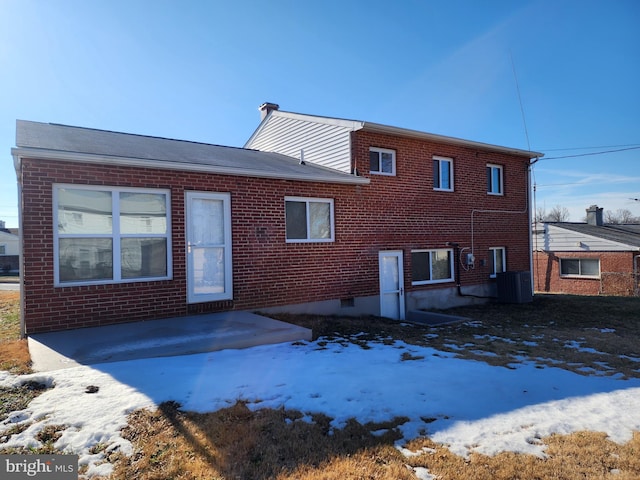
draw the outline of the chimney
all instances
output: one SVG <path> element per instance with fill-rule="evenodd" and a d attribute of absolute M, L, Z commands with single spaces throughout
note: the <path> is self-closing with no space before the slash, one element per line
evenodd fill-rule
<path fill-rule="evenodd" d="M 587 220 L 587 224 L 595 226 L 603 226 L 604 222 L 603 221 L 603 208 L 601 208 L 596 205 L 593 205 L 586 209 L 587 214 L 586 218 Z"/>
<path fill-rule="evenodd" d="M 266 102 L 261 105 L 260 104 L 259 110 L 261 113 L 261 120 L 265 120 L 264 119 L 271 111 L 279 109 L 279 105 L 274 103 Z"/>

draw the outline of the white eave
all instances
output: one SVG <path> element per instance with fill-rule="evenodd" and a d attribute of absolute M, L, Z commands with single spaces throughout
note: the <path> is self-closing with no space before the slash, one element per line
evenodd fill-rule
<path fill-rule="evenodd" d="M 352 131 L 362 130 L 370 132 L 405 137 L 414 138 L 433 142 L 450 144 L 464 147 L 513 155 L 521 156 L 529 159 L 542 158 L 545 154 L 538 152 L 513 148 L 490 144 L 420 131 L 386 125 L 370 122 L 296 113 L 277 110 L 273 110 L 264 119 L 253 134 L 245 144 L 245 147 L 249 146 L 253 140 L 267 123 L 271 116 L 276 116 L 289 118 L 304 121 L 313 122 L 344 127 Z"/>
<path fill-rule="evenodd" d="M 20 175 L 20 166 L 22 158 L 40 159 L 84 163 L 130 167 L 153 168 L 168 170 L 189 171 L 225 175 L 265 178 L 311 182 L 347 184 L 370 184 L 370 179 L 349 174 L 330 171 L 325 175 L 317 171 L 319 167 L 311 167 L 314 171 L 308 174 L 277 171 L 271 171 L 260 169 L 241 167 L 236 167 L 195 163 L 125 157 L 62 151 L 23 147 L 18 147 L 11 150 L 14 160 L 14 166 L 18 175 Z"/>

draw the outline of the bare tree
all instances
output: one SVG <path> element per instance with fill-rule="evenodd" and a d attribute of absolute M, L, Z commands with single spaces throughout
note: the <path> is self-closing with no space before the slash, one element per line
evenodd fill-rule
<path fill-rule="evenodd" d="M 640 217 L 634 216 L 630 210 L 626 209 L 617 209 L 615 213 L 610 210 L 605 211 L 604 220 L 605 224 L 635 224 L 640 223 Z"/>
<path fill-rule="evenodd" d="M 569 220 L 570 216 L 569 210 L 565 207 L 559 206 L 561 205 L 557 205 L 552 208 L 550 212 L 545 216 L 545 221 L 554 222 L 566 222 Z"/>

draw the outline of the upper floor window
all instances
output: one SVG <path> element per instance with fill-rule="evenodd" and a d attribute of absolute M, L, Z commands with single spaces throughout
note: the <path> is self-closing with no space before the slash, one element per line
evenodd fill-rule
<path fill-rule="evenodd" d="M 2 255 L 6 254 L 6 246 L 4 245 L 0 245 L 0 255 Z"/>
<path fill-rule="evenodd" d="M 506 271 L 506 251 L 504 247 L 491 247 L 489 250 L 490 278 L 495 278 L 498 273 L 502 273 Z"/>
<path fill-rule="evenodd" d="M 453 254 L 451 249 L 438 249 L 436 250 L 415 250 L 411 252 L 412 284 L 416 285 L 447 282 L 453 280 Z"/>
<path fill-rule="evenodd" d="M 59 286 L 71 284 L 106 283 L 167 279 L 171 277 L 170 254 L 170 194 L 168 190 L 133 189 L 99 186 L 55 185 L 53 194 L 54 214 L 55 284 Z"/>
<path fill-rule="evenodd" d="M 445 157 L 433 156 L 433 168 L 434 190 L 453 191 L 453 159 Z"/>
<path fill-rule="evenodd" d="M 600 259 L 594 259 L 560 258 L 560 276 L 576 276 L 599 277 L 600 273 Z"/>
<path fill-rule="evenodd" d="M 374 174 L 389 175 L 395 175 L 396 170 L 395 166 L 396 160 L 396 152 L 393 150 L 371 147 L 370 150 L 370 173 Z"/>
<path fill-rule="evenodd" d="M 487 180 L 487 193 L 491 195 L 503 195 L 503 167 L 499 165 L 487 164 L 486 168 Z"/>
<path fill-rule="evenodd" d="M 299 242 L 330 242 L 334 241 L 334 214 L 333 199 L 328 199 L 293 197 L 285 197 L 286 241 L 292 243 Z"/>

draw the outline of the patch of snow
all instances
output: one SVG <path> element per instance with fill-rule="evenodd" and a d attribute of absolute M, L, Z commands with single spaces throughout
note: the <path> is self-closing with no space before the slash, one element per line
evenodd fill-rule
<path fill-rule="evenodd" d="M 449 445 L 454 453 L 466 455 L 472 450 L 493 454 L 505 450 L 543 455 L 543 447 L 535 440 L 554 433 L 562 434 L 585 429 L 605 432 L 615 441 L 622 442 L 630 439 L 633 430 L 640 430 L 640 379 L 620 380 L 613 377 L 590 377 L 551 367 L 540 369 L 533 363 L 518 364 L 510 368 L 494 367 L 482 362 L 455 358 L 455 354 L 398 342 L 387 344 L 369 341 L 367 350 L 349 343 L 323 340 L 324 349 L 317 342 L 280 344 L 175 357 L 154 358 L 71 368 L 39 374 L 15 376 L 0 372 L 0 386 L 10 387 L 32 380 L 54 385 L 32 401 L 23 411 L 15 412 L 0 424 L 0 434 L 18 424 L 31 424 L 22 432 L 11 437 L 4 447 L 38 446 L 37 433 L 47 425 L 67 425 L 66 429 L 56 443 L 56 448 L 80 455 L 80 464 L 89 466 L 88 475 L 108 475 L 110 464 L 100 464 L 105 455 L 91 453 L 90 448 L 100 443 L 129 455 L 133 446 L 119 435 L 130 413 L 141 408 L 153 408 L 165 401 L 177 401 L 186 411 L 209 412 L 230 406 L 240 399 L 247 400 L 249 409 L 284 408 L 302 411 L 304 421 L 311 421 L 311 414 L 322 413 L 332 418 L 331 428 L 342 428 L 351 417 L 362 423 L 388 421 L 400 415 L 410 419 L 398 427 L 406 441 L 419 437 L 425 432 L 435 441 Z M 405 348 L 424 359 L 418 361 L 402 361 L 397 348 Z M 96 393 L 87 393 L 87 386 L 100 387 Z"/>

